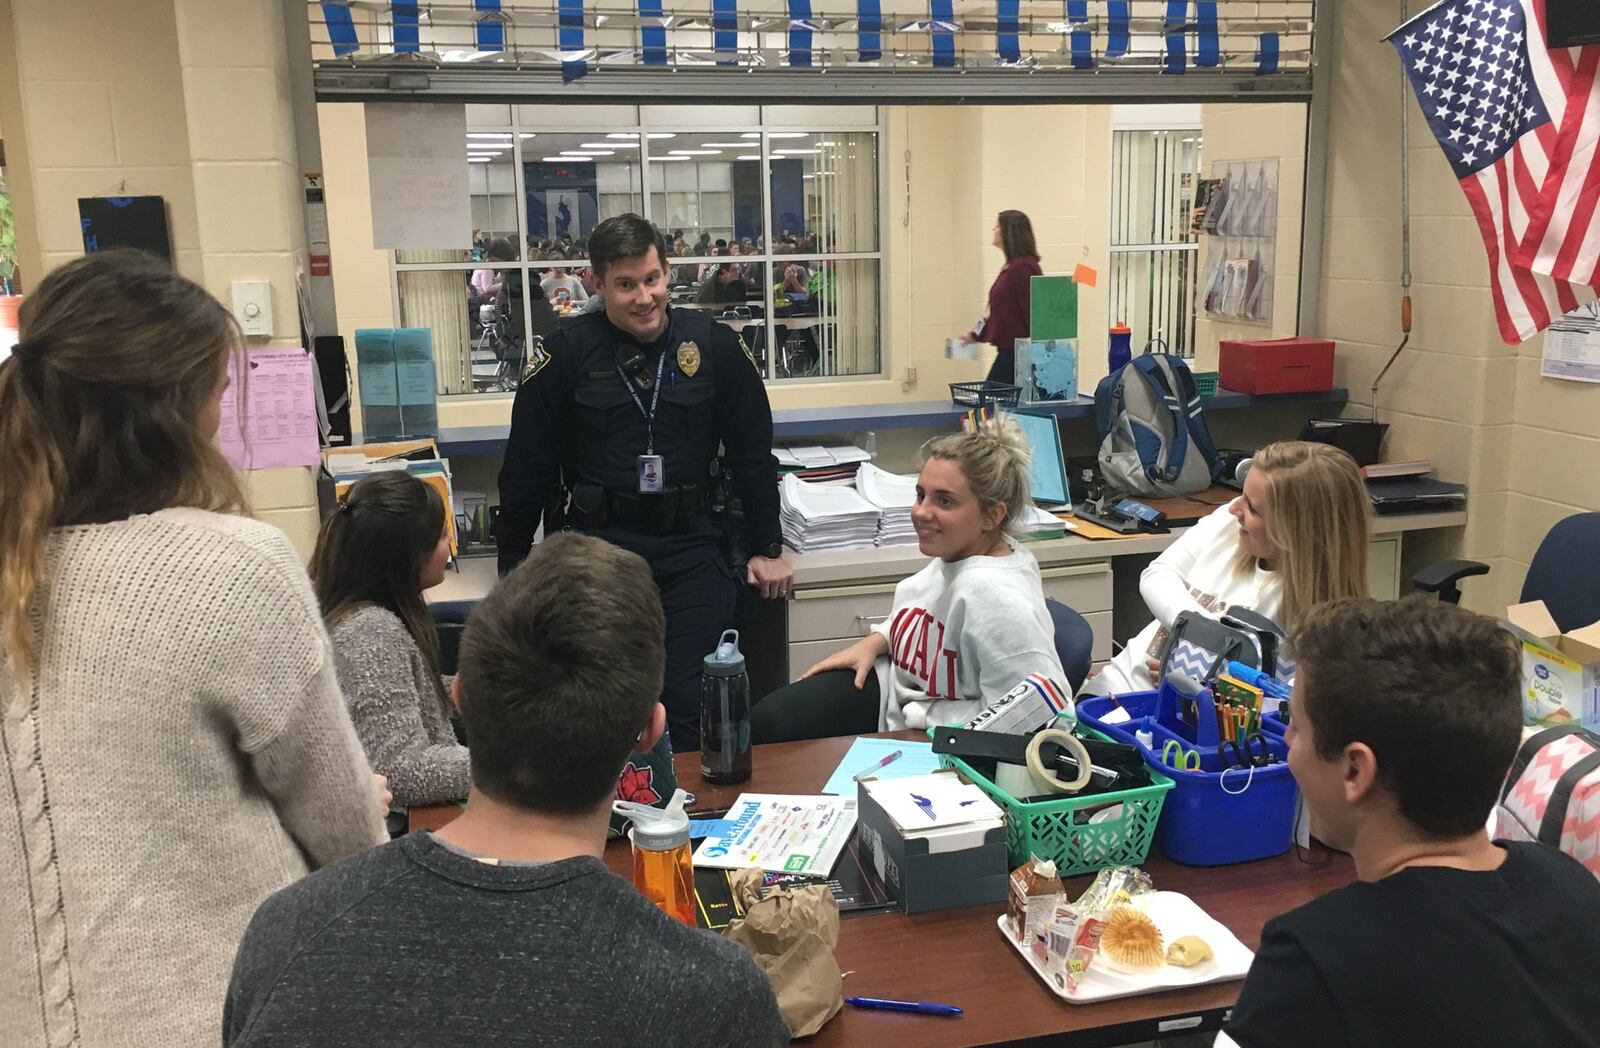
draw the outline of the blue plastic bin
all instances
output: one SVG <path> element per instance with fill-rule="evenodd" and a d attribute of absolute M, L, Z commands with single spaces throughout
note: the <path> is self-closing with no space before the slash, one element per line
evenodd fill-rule
<path fill-rule="evenodd" d="M 1202 700 L 1201 716 L 1193 727 L 1178 718 L 1175 695 L 1162 696 L 1157 692 L 1138 692 L 1110 698 L 1084 698 L 1077 706 L 1079 720 L 1121 741 L 1137 744 L 1135 733 L 1142 728 L 1151 732 L 1154 747 L 1140 747 L 1147 762 L 1176 783 L 1166 799 L 1156 833 L 1155 846 L 1168 858 L 1186 865 L 1211 866 L 1252 861 L 1283 854 L 1292 842 L 1296 787 L 1286 761 L 1288 748 L 1281 735 L 1268 728 L 1262 733 L 1277 763 L 1258 769 L 1223 769 L 1208 697 Z M 1172 740 L 1201 753 L 1201 770 L 1193 773 L 1161 764 L 1162 745 Z M 1133 719 L 1120 724 L 1105 725 L 1102 718 L 1116 706 L 1126 709 Z"/>

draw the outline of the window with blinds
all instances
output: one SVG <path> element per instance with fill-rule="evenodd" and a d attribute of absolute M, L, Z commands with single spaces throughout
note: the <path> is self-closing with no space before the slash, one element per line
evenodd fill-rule
<path fill-rule="evenodd" d="M 1132 330 L 1135 347 L 1156 338 L 1174 355 L 1192 359 L 1195 353 L 1196 292 L 1199 276 L 1198 238 L 1190 226 L 1194 195 L 1201 168 L 1202 133 L 1197 125 L 1188 127 L 1117 129 L 1111 135 L 1111 200 L 1108 299 L 1111 320 L 1126 323 Z"/>

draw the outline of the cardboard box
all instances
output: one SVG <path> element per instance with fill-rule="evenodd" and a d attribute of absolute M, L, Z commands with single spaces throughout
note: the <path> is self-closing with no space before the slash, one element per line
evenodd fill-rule
<path fill-rule="evenodd" d="M 1292 337 L 1280 339 L 1258 340 L 1222 340 L 1219 346 L 1219 385 L 1225 389 L 1253 395 L 1280 393 L 1326 391 L 1333 387 L 1334 342 L 1324 339 Z"/>
<path fill-rule="evenodd" d="M 864 861 L 872 865 L 888 893 L 910 913 L 979 904 L 1006 902 L 1008 898 L 1010 875 L 1004 825 L 988 829 L 977 845 L 953 851 L 931 852 L 928 839 L 904 839 L 894 821 L 864 788 L 858 788 L 857 831 L 859 850 Z"/>
<path fill-rule="evenodd" d="M 1541 600 L 1509 607 L 1505 621 L 1522 642 L 1522 678 L 1525 725 L 1544 727 L 1577 722 L 1592 730 L 1600 730 L 1600 622 L 1563 634 Z"/>

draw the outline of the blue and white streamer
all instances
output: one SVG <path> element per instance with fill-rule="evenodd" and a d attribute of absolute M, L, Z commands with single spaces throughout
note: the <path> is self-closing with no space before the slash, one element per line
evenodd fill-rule
<path fill-rule="evenodd" d="M 343 3 L 323 0 L 321 6 L 331 45 L 336 57 L 344 57 L 359 50 L 359 42 L 350 8 Z"/>
<path fill-rule="evenodd" d="M 810 0 L 788 0 L 788 10 L 790 20 L 788 34 L 788 64 L 792 67 L 812 67 L 812 60 L 813 27 L 810 21 L 812 16 Z"/>
<path fill-rule="evenodd" d="M 955 66 L 955 25 L 952 0 L 931 0 L 930 6 L 931 22 L 930 26 L 933 58 L 934 67 L 949 68 Z"/>
<path fill-rule="evenodd" d="M 562 78 L 566 83 L 588 74 L 587 62 L 582 56 L 585 48 L 584 35 L 584 9 L 583 0 L 558 0 L 558 45 L 562 59 Z"/>
<path fill-rule="evenodd" d="M 737 65 L 738 32 L 737 11 L 736 0 L 713 0 L 713 46 L 716 56 L 716 64 L 728 66 Z"/>
<path fill-rule="evenodd" d="M 1095 65 L 1092 48 L 1092 35 L 1088 27 L 1089 18 L 1087 8 L 1087 0 L 1067 0 L 1067 22 L 1073 26 L 1070 36 L 1070 48 L 1073 67 L 1082 70 L 1093 69 Z"/>
<path fill-rule="evenodd" d="M 499 52 L 504 50 L 504 23 L 498 16 L 501 11 L 501 0 L 474 0 L 474 7 L 480 16 L 475 24 L 475 47 L 478 52 Z"/>
<path fill-rule="evenodd" d="M 663 66 L 668 64 L 667 38 L 665 25 L 659 22 L 664 18 L 662 0 L 638 0 L 638 11 L 641 19 L 657 20 L 657 24 L 641 26 L 642 63 L 646 65 Z"/>
<path fill-rule="evenodd" d="M 391 15 L 394 52 L 399 53 L 417 53 L 420 49 L 419 28 L 420 20 L 419 3 L 394 0 L 391 4 Z"/>
<path fill-rule="evenodd" d="M 882 18 L 879 0 L 857 0 L 858 20 L 858 59 L 863 62 L 877 61 L 882 59 L 881 42 Z"/>
<path fill-rule="evenodd" d="M 1020 61 L 1019 21 L 1020 7 L 1020 0 L 996 0 L 997 10 L 997 52 L 1002 61 L 1014 63 Z"/>

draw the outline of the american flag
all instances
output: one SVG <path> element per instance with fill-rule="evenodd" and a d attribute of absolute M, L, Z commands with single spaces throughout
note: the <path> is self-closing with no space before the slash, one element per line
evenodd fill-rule
<path fill-rule="evenodd" d="M 1569 234 L 1584 240 L 1588 223 L 1573 223 L 1583 212 L 1575 207 L 1564 212 L 1544 202 L 1544 193 L 1557 191 L 1577 154 L 1587 97 L 1581 79 L 1585 65 L 1592 85 L 1600 48 L 1574 62 L 1568 51 L 1549 52 L 1544 45 L 1542 0 L 1445 0 L 1399 28 L 1387 39 L 1395 46 L 1430 127 L 1451 164 L 1475 216 L 1488 253 L 1490 281 L 1500 335 L 1508 343 L 1520 342 L 1594 297 L 1594 258 L 1587 273 L 1562 279 L 1529 267 L 1523 238 L 1535 241 L 1530 254 L 1539 254 L 1537 243 L 1553 238 L 1563 246 Z M 1590 215 L 1600 194 L 1600 169 L 1579 172 L 1579 187 Z M 1588 255 L 1600 250 L 1600 239 L 1589 238 Z"/>

